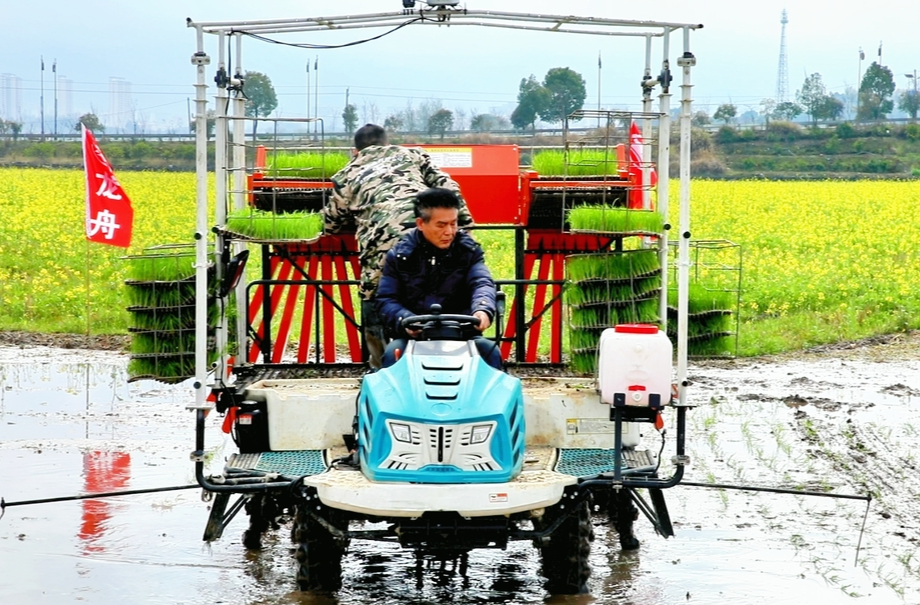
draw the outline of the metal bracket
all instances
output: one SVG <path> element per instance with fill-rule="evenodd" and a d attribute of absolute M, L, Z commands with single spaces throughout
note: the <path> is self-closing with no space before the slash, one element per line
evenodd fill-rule
<path fill-rule="evenodd" d="M 196 66 L 205 66 L 210 64 L 210 58 L 205 52 L 199 51 L 192 55 L 191 59 L 191 63 Z"/>
<path fill-rule="evenodd" d="M 691 463 L 691 459 L 689 455 L 677 455 L 671 458 L 672 464 L 679 466 L 689 466 Z"/>
<path fill-rule="evenodd" d="M 683 67 L 691 67 L 696 65 L 696 58 L 691 52 L 687 51 L 682 56 L 677 59 L 678 66 Z"/>

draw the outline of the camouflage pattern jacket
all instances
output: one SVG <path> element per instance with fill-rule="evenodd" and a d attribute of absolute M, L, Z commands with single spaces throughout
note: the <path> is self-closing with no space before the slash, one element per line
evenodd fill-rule
<path fill-rule="evenodd" d="M 442 187 L 460 193 L 458 184 L 447 174 L 434 165 L 429 155 L 419 148 L 409 148 L 393 145 L 367 147 L 362 150 L 341 170 L 332 176 L 333 187 L 331 202 L 323 209 L 325 233 L 334 233 L 355 230 L 361 271 L 360 293 L 367 300 L 376 292 L 387 251 L 408 231 L 415 227 L 414 200 L 417 193 L 431 187 Z M 458 220 L 461 226 L 472 224 L 472 218 L 464 202 L 461 206 Z"/>

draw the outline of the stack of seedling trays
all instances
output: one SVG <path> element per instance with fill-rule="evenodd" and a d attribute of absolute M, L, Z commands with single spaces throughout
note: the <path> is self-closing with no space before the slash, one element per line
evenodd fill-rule
<path fill-rule="evenodd" d="M 322 234 L 323 220 L 321 213 L 316 212 L 296 211 L 278 214 L 254 208 L 245 208 L 230 212 L 223 232 L 230 238 L 256 242 L 283 242 L 287 241 L 306 242 L 315 240 Z"/>
<path fill-rule="evenodd" d="M 306 151 L 302 152 L 286 151 L 273 151 L 268 154 L 267 165 L 253 182 L 252 198 L 254 207 L 260 210 L 276 213 L 303 212 L 317 212 L 321 210 L 328 194 L 328 189 L 320 185 L 348 163 L 350 156 L 341 152 Z"/>
<path fill-rule="evenodd" d="M 168 245 L 148 248 L 143 254 L 127 257 L 129 263 L 127 285 L 128 310 L 131 317 L 131 355 L 128 366 L 129 380 L 152 379 L 167 383 L 181 382 L 195 374 L 195 304 L 196 294 L 194 245 Z M 214 298 L 209 296 L 208 305 L 209 335 L 216 320 L 217 310 Z M 208 352 L 209 362 L 214 360 L 216 356 L 212 346 Z M 213 282 L 213 263 L 209 271 L 209 283 Z"/>
<path fill-rule="evenodd" d="M 576 207 L 569 212 L 568 219 L 573 232 L 601 234 L 614 238 L 616 251 L 569 256 L 566 263 L 567 277 L 566 302 L 569 308 L 570 366 L 576 372 L 590 374 L 596 370 L 598 341 L 603 330 L 624 323 L 659 323 L 661 280 L 661 269 L 656 236 L 663 229 L 663 220 L 658 212 L 600 205 Z"/>
<path fill-rule="evenodd" d="M 691 283 L 689 288 L 687 341 L 688 355 L 699 357 L 708 357 L 731 356 L 735 349 L 735 323 L 731 309 L 735 306 L 737 294 L 731 291 L 711 290 L 698 283 Z M 677 291 L 672 289 L 668 292 L 668 317 L 667 332 L 672 341 L 677 343 Z"/>
<path fill-rule="evenodd" d="M 604 205 L 611 206 L 626 206 L 627 190 L 618 169 L 615 148 L 603 149 L 571 149 L 563 151 L 549 150 L 540 152 L 533 157 L 532 167 L 541 177 L 534 182 L 527 224 L 531 228 L 569 228 L 565 218 L 568 210 L 582 206 Z M 540 181 L 561 181 L 567 181 L 566 187 L 540 186 Z"/>
<path fill-rule="evenodd" d="M 624 323 L 658 323 L 661 285 L 660 263 L 657 248 L 648 248 L 598 254 L 575 255 L 568 257 L 566 265 L 568 282 L 564 298 L 569 309 L 570 367 L 574 372 L 590 374 L 596 370 L 598 341 L 603 330 Z"/>

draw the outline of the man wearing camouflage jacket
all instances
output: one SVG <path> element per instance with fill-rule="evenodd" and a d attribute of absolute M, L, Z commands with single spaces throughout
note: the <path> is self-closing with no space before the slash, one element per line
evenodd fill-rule
<path fill-rule="evenodd" d="M 373 303 L 387 251 L 406 233 L 415 227 L 414 203 L 416 194 L 431 187 L 447 188 L 459 194 L 459 186 L 450 176 L 434 165 L 429 155 L 419 148 L 409 148 L 388 144 L 385 130 L 378 125 L 368 124 L 356 130 L 355 143 L 357 153 L 344 168 L 331 177 L 333 185 L 331 201 L 323 210 L 326 233 L 355 230 L 361 269 L 362 322 L 372 367 L 379 367 L 386 342 L 382 322 Z M 467 226 L 473 221 L 464 202 L 459 213 L 460 226 Z"/>

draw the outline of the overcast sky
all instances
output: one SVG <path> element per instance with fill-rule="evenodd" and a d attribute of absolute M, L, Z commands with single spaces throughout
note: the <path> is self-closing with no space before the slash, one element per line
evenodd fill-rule
<path fill-rule="evenodd" d="M 438 99 L 447 109 L 511 114 L 521 78 L 534 74 L 540 79 L 551 67 L 569 67 L 582 74 L 587 84 L 587 107 L 598 106 L 598 53 L 602 54 L 601 103 L 603 108 L 637 109 L 644 56 L 643 39 L 510 31 L 496 28 L 410 26 L 380 40 L 344 49 L 302 50 L 245 39 L 242 67 L 270 75 L 279 97 L 278 115 L 294 117 L 306 113 L 306 64 L 318 60 L 319 72 L 311 72 L 311 87 L 319 81 L 319 114 L 330 128 L 341 127 L 346 88 L 362 119 L 383 118 L 409 105 Z M 184 132 L 189 98 L 194 98 L 195 71 L 189 60 L 195 49 L 194 31 L 185 26 L 186 16 L 198 22 L 326 16 L 401 11 L 401 0 L 155 0 L 46 0 L 34 3 L 5 0 L 0 9 L 0 73 L 17 77 L 21 85 L 21 101 L 0 98 L 0 110 L 18 108 L 21 114 L 0 117 L 26 121 L 25 132 L 39 132 L 41 56 L 45 61 L 44 88 L 45 131 L 51 133 L 54 107 L 52 63 L 56 60 L 58 75 L 70 81 L 59 89 L 60 132 L 64 130 L 65 88 L 73 89 L 65 103 L 78 115 L 93 109 L 106 124 L 127 120 L 113 114 L 109 78 L 121 78 L 130 83 L 130 101 L 138 121 Z M 468 9 L 602 17 L 704 24 L 691 38 L 691 48 L 698 60 L 693 76 L 695 107 L 712 113 L 720 103 L 732 102 L 742 111 L 759 110 L 760 100 L 776 95 L 783 8 L 787 9 L 786 41 L 790 97 L 808 74 L 818 72 L 831 93 L 856 85 L 860 70 L 859 49 L 865 50 L 862 72 L 876 59 L 882 43 L 882 63 L 892 69 L 898 89 L 914 86 L 904 75 L 920 68 L 920 3 L 916 0 L 877 0 L 873 2 L 801 0 L 742 2 L 723 0 L 667 0 L 623 2 L 608 0 L 556 0 L 508 1 L 468 0 Z M 367 38 L 381 30 L 353 30 L 283 38 L 290 41 L 330 44 Z M 679 35 L 672 35 L 671 56 L 675 59 L 683 44 Z M 216 60 L 216 36 L 207 36 L 206 51 Z M 661 61 L 660 49 L 652 54 L 656 70 Z"/>

